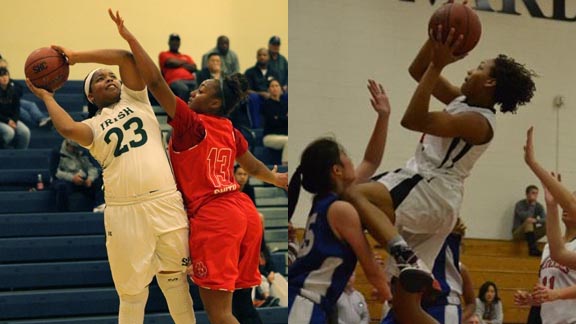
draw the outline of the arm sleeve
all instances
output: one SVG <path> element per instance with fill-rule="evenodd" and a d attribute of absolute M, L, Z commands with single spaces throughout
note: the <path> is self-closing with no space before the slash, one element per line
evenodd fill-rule
<path fill-rule="evenodd" d="M 479 317 L 477 318 L 482 319 L 482 316 L 484 312 L 484 305 L 477 297 L 476 299 L 476 307 L 475 314 Z"/>
<path fill-rule="evenodd" d="M 495 308 L 496 313 L 496 317 L 495 320 L 492 321 L 493 324 L 502 324 L 503 322 L 503 316 L 502 301 L 500 300 L 496 305 L 496 310 Z"/>
<path fill-rule="evenodd" d="M 174 117 L 167 122 L 173 127 L 172 143 L 173 147 L 176 151 L 184 151 L 200 143 L 205 138 L 205 128 L 197 113 L 190 109 L 186 103 L 181 98 L 176 98 L 177 101 L 176 106 L 176 111 Z"/>
<path fill-rule="evenodd" d="M 87 156 L 83 156 L 81 159 L 82 159 L 82 165 L 88 176 L 86 177 L 90 180 L 93 181 L 98 178 L 98 170 L 91 162 Z"/>
<path fill-rule="evenodd" d="M 521 200 L 520 202 L 516 203 L 514 211 L 514 223 L 513 230 L 514 230 L 524 222 L 530 215 L 529 216 L 529 211 L 523 208 L 523 205 Z"/>
<path fill-rule="evenodd" d="M 542 219 L 546 219 L 546 209 L 539 203 L 537 203 L 537 205 L 539 209 L 539 215 L 540 215 Z"/>
<path fill-rule="evenodd" d="M 162 71 L 164 68 L 164 66 L 167 59 L 167 56 L 165 52 L 161 52 L 159 55 L 159 67 Z"/>
<path fill-rule="evenodd" d="M 63 171 L 58 165 L 58 167 L 55 176 L 57 178 L 61 180 L 65 180 L 71 182 L 75 174 L 76 173 Z M 62 161 L 62 158 L 61 159 Z"/>

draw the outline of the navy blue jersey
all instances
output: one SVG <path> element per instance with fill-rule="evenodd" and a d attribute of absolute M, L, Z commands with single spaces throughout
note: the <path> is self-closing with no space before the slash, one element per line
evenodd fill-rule
<path fill-rule="evenodd" d="M 327 218 L 328 210 L 331 204 L 340 198 L 334 194 L 330 194 L 324 197 L 315 200 L 307 222 L 306 232 L 297 257 L 289 269 L 289 292 L 291 302 L 297 294 L 308 299 L 321 306 L 324 311 L 328 313 L 337 302 L 356 266 L 357 258 L 351 247 L 346 243 L 337 238 L 332 231 Z M 290 301 L 288 307 L 292 307 Z"/>

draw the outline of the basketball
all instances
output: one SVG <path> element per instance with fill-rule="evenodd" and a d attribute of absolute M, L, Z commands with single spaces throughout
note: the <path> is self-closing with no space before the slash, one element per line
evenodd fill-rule
<path fill-rule="evenodd" d="M 442 41 L 445 41 L 451 28 L 455 29 L 454 40 L 460 35 L 463 35 L 463 40 L 461 45 L 456 49 L 455 54 L 460 55 L 464 54 L 470 51 L 476 46 L 480 39 L 481 33 L 481 23 L 478 16 L 472 9 L 465 5 L 458 3 L 446 3 L 434 12 L 430 19 L 428 28 L 433 30 L 436 36 L 437 25 L 442 25 Z"/>
<path fill-rule="evenodd" d="M 37 87 L 45 89 L 49 91 L 53 91 L 59 88 L 67 81 L 69 74 L 69 66 L 64 56 L 52 48 L 44 47 L 33 51 L 28 57 L 25 63 L 25 76 Z"/>

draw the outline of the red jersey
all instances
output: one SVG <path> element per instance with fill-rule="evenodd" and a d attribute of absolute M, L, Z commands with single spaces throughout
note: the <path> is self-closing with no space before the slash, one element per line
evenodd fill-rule
<path fill-rule="evenodd" d="M 169 123 L 173 128 L 173 132 L 169 146 L 169 152 L 178 188 L 182 193 L 189 217 L 193 215 L 199 207 L 213 198 L 230 193 L 239 193 L 239 185 L 235 179 L 233 170 L 235 158 L 242 155 L 248 150 L 248 144 L 240 132 L 235 129 L 229 119 L 210 115 L 198 114 L 189 108 L 183 100 L 177 97 L 177 105 L 174 117 Z"/>
<path fill-rule="evenodd" d="M 178 80 L 195 80 L 195 75 L 187 70 L 183 67 L 173 68 L 169 68 L 165 67 L 166 61 L 171 58 L 176 58 L 180 60 L 183 60 L 190 64 L 194 64 L 195 63 L 190 56 L 183 54 L 179 53 L 175 53 L 168 51 L 159 53 L 159 63 L 161 70 L 163 76 L 168 84 Z"/>

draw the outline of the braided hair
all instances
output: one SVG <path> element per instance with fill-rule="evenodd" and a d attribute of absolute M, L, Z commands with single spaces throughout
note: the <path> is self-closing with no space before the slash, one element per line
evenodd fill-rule
<path fill-rule="evenodd" d="M 248 82 L 245 76 L 240 73 L 236 73 L 219 80 L 218 81 L 220 91 L 217 93 L 222 100 L 222 105 L 217 114 L 221 116 L 227 116 L 243 101 L 247 98 L 247 92 L 249 87 Z"/>

